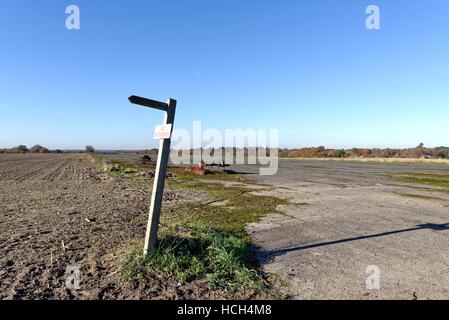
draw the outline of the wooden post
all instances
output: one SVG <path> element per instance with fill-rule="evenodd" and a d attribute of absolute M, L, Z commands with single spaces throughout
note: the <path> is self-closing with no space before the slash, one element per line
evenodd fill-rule
<path fill-rule="evenodd" d="M 144 248 L 144 255 L 146 255 L 152 250 L 153 250 L 156 244 L 158 227 L 160 219 L 160 214 L 163 196 L 166 172 L 170 152 L 171 136 L 169 139 L 160 139 L 160 144 L 152 194 L 146 234 Z M 163 125 L 171 125 L 173 129 L 177 100 L 170 99 L 165 103 L 158 102 L 143 98 L 133 96 L 128 99 L 133 103 L 165 111 L 164 120 Z"/>

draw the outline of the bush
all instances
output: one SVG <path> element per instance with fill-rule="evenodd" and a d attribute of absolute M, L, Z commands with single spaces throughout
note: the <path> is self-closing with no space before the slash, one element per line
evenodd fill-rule
<path fill-rule="evenodd" d="M 36 145 L 32 147 L 29 151 L 32 153 L 49 153 L 49 150 L 46 148 L 39 145 Z"/>
<path fill-rule="evenodd" d="M 11 153 L 25 153 L 29 152 L 29 150 L 26 146 L 22 145 L 20 145 L 11 149 L 10 150 Z"/>
<path fill-rule="evenodd" d="M 94 153 L 95 151 L 94 147 L 89 145 L 85 147 L 85 152 L 88 153 Z"/>
<path fill-rule="evenodd" d="M 437 155 L 438 158 L 443 158 L 447 159 L 449 155 L 449 149 L 447 148 L 441 147 L 438 152 Z"/>

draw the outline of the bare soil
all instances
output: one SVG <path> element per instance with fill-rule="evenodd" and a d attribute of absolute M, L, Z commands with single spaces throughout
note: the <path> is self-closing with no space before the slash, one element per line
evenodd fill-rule
<path fill-rule="evenodd" d="M 140 183 L 120 177 L 114 178 L 97 170 L 86 155 L 1 154 L 0 159 L 0 299 L 173 299 L 212 298 L 221 296 L 219 292 L 211 292 L 199 283 L 182 286 L 167 279 L 163 279 L 155 275 L 146 282 L 134 283 L 125 283 L 120 276 L 121 263 L 131 247 L 144 237 L 150 191 Z M 187 190 L 174 192 L 168 191 L 164 197 L 165 205 L 175 207 L 194 200 L 198 196 Z M 79 267 L 81 274 L 81 290 L 66 290 L 67 267 Z"/>

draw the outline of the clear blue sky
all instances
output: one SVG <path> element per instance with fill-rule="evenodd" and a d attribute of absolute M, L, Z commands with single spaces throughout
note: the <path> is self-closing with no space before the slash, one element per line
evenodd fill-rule
<path fill-rule="evenodd" d="M 162 119 L 161 113 L 128 104 L 127 96 L 135 94 L 161 100 L 171 97 L 178 99 L 176 127 L 191 128 L 193 120 L 202 120 L 206 128 L 279 128 L 281 146 L 291 147 L 324 145 L 328 147 L 398 147 L 415 146 L 422 141 L 427 146 L 449 145 L 449 0 L 396 0 L 392 1 L 330 0 L 299 0 L 285 1 L 263 0 L 118 1 L 92 0 L 2 0 L 0 7 L 0 147 L 41 144 L 51 148 L 82 148 L 89 143 L 100 149 L 154 147 L 153 129 Z M 381 31 L 370 31 L 365 28 L 365 7 L 374 3 L 381 8 Z M 81 30 L 69 31 L 65 28 L 65 7 L 71 4 L 79 5 L 81 12 Z"/>

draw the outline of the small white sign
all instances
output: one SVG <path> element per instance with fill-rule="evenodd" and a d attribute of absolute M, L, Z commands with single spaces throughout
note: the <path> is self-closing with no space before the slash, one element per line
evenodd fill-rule
<path fill-rule="evenodd" d="M 159 140 L 162 139 L 170 139 L 171 137 L 172 128 L 172 124 L 166 124 L 164 125 L 159 125 L 155 127 L 154 138 L 155 139 Z"/>

